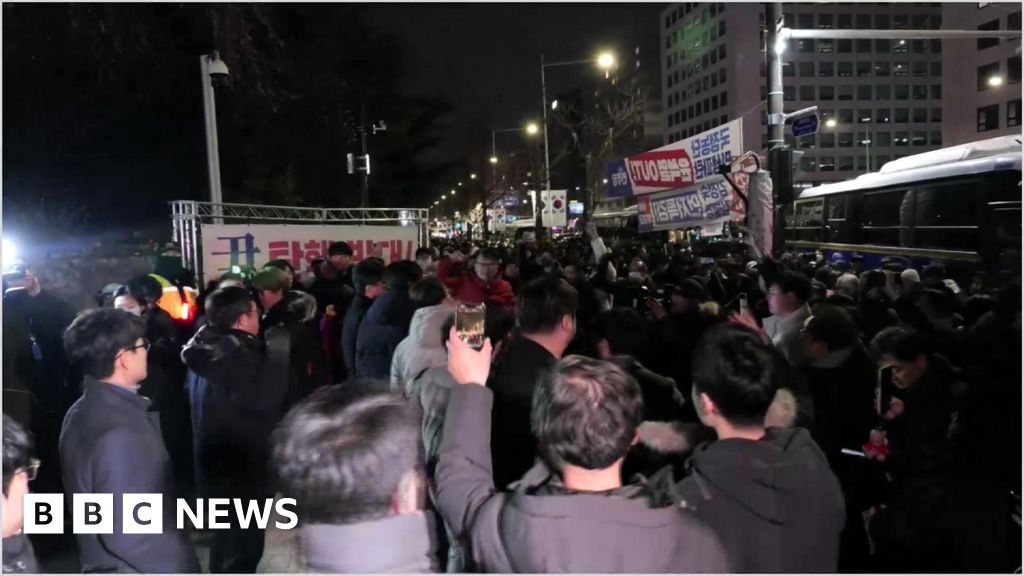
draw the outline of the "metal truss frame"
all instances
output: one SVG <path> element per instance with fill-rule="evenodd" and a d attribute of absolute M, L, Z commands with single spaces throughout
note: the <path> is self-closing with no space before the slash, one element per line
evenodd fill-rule
<path fill-rule="evenodd" d="M 429 243 L 429 210 L 425 208 L 328 208 L 204 202 L 184 200 L 171 201 L 173 239 L 179 243 L 183 268 L 194 271 L 198 281 L 202 282 L 201 224 L 209 223 L 272 224 L 310 224 L 326 225 L 337 224 L 381 226 L 411 224 L 418 228 L 418 241 L 421 246 Z"/>

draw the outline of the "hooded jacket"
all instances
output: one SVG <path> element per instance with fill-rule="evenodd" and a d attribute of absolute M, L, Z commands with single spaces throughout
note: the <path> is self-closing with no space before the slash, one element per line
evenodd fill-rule
<path fill-rule="evenodd" d="M 783 572 L 836 572 L 840 535 L 845 519 L 844 502 L 840 487 L 821 451 L 805 429 L 781 429 L 769 428 L 761 441 L 729 439 L 712 442 L 697 448 L 688 463 L 689 474 L 678 486 L 682 506 L 692 511 L 717 531 L 736 572 L 778 573 Z"/>
<path fill-rule="evenodd" d="M 492 481 L 490 449 L 487 442 L 493 396 L 489 389 L 472 385 L 456 385 L 451 395 L 436 476 L 438 507 L 456 538 L 469 542 L 475 564 L 485 572 L 550 573 L 554 572 L 715 573 L 731 571 L 717 536 L 702 522 L 675 504 L 665 491 L 650 483 L 635 483 L 604 493 L 583 493 L 570 490 L 540 462 L 507 492 L 497 492 Z"/>
<path fill-rule="evenodd" d="M 419 514 L 394 516 L 346 525 L 309 524 L 300 528 L 307 573 L 425 573 L 438 572 L 435 519 L 431 512 L 426 511 Z"/>
<path fill-rule="evenodd" d="M 356 375 L 360 378 L 387 381 L 390 375 L 392 357 L 399 343 L 408 335 L 410 323 L 414 312 L 414 306 L 407 291 L 401 290 L 386 293 L 377 298 L 369 308 L 359 328 L 356 338 L 355 361 Z"/>
<path fill-rule="evenodd" d="M 428 368 L 446 364 L 447 354 L 442 342 L 441 330 L 444 324 L 454 313 L 455 308 L 447 303 L 418 309 L 414 314 L 409 329 L 409 334 L 399 344 L 395 350 L 391 363 L 390 383 L 392 392 L 404 393 L 406 397 L 411 397 L 410 386 L 412 379 Z"/>
<path fill-rule="evenodd" d="M 269 456 L 269 436 L 282 414 L 288 390 L 289 365 L 289 339 L 287 330 L 277 327 L 267 330 L 266 347 L 260 339 L 241 331 L 223 331 L 204 325 L 184 348 L 181 359 L 190 367 L 189 392 L 192 409 L 194 454 L 196 459 L 197 483 L 202 496 L 205 489 L 234 496 L 251 490 L 262 495 L 267 489 L 267 464 Z"/>

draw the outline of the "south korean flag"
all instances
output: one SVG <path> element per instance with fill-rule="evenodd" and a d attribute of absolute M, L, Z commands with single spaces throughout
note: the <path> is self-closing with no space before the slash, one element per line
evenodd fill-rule
<path fill-rule="evenodd" d="M 541 202 L 542 222 L 544 226 L 548 228 L 555 227 L 565 227 L 567 222 L 567 209 L 566 190 L 552 190 L 540 192 Z"/>

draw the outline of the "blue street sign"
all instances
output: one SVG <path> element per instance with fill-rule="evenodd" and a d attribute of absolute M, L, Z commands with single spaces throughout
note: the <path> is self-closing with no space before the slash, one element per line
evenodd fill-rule
<path fill-rule="evenodd" d="M 817 113 L 816 113 L 793 120 L 791 127 L 792 133 L 795 138 L 817 133 L 819 126 L 819 119 Z"/>

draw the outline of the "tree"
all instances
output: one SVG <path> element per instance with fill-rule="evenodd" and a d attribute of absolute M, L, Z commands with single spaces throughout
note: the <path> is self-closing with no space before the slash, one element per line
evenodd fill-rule
<path fill-rule="evenodd" d="M 571 135 L 568 145 L 559 150 L 551 162 L 552 170 L 574 152 L 572 148 L 577 146 L 586 162 L 588 191 L 592 194 L 603 189 L 602 182 L 606 163 L 643 149 L 644 131 L 644 118 L 649 91 L 634 81 L 624 82 L 610 82 L 602 86 L 594 100 L 578 109 L 574 103 L 551 111 L 554 122 Z M 588 205 L 593 206 L 594 195 L 588 198 Z"/>

